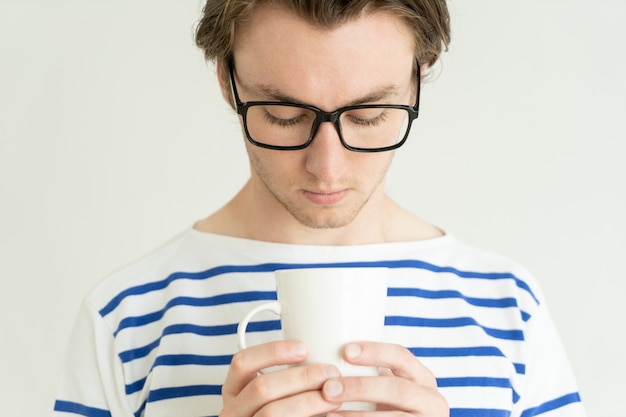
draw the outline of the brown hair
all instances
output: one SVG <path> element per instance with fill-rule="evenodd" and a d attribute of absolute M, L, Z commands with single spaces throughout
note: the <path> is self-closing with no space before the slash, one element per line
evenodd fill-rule
<path fill-rule="evenodd" d="M 205 59 L 218 62 L 225 69 L 232 57 L 236 26 L 245 22 L 257 5 L 264 4 L 278 5 L 286 8 L 302 18 L 322 28 L 332 28 L 363 15 L 377 11 L 388 11 L 403 19 L 413 32 L 415 43 L 415 57 L 422 64 L 432 66 L 438 59 L 442 50 L 446 50 L 450 41 L 450 31 L 449 14 L 445 0 L 415 0 L 411 1 L 393 0 L 207 0 L 202 17 L 197 26 L 195 39 L 198 47 L 203 50 Z"/>

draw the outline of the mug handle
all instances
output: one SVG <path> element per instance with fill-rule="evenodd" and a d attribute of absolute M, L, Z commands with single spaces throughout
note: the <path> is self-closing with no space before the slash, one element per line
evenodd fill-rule
<path fill-rule="evenodd" d="M 277 301 L 273 301 L 271 302 L 262 304 L 251 310 L 243 319 L 239 324 L 237 330 L 238 339 L 239 345 L 239 350 L 245 349 L 247 346 L 245 339 L 245 335 L 248 324 L 252 317 L 258 313 L 262 311 L 271 311 L 276 314 L 280 316 L 281 314 L 281 304 Z"/>

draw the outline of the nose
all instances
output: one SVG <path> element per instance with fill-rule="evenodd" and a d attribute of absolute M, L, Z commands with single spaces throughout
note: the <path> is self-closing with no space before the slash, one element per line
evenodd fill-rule
<path fill-rule="evenodd" d="M 310 145 L 304 150 L 307 152 L 306 161 L 306 169 L 324 183 L 331 184 L 335 183 L 343 174 L 347 166 L 347 156 L 350 151 L 345 148 L 341 142 L 337 128 L 333 122 L 323 122 L 319 126 L 314 138 Z"/>

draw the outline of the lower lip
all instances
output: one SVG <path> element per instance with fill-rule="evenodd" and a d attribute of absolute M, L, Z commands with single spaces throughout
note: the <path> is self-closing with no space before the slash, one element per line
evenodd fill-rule
<path fill-rule="evenodd" d="M 304 196 L 311 202 L 317 205 L 325 206 L 329 206 L 337 204 L 344 198 L 347 193 L 347 190 L 337 191 L 339 192 L 325 193 L 319 193 L 307 191 L 303 191 Z"/>

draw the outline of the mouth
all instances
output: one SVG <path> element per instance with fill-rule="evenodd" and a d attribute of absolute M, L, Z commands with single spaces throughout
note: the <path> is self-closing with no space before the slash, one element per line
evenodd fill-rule
<path fill-rule="evenodd" d="M 347 188 L 342 190 L 328 192 L 324 191 L 317 191 L 303 190 L 302 192 L 306 199 L 314 204 L 322 206 L 331 206 L 340 203 L 343 199 L 348 193 Z"/>

